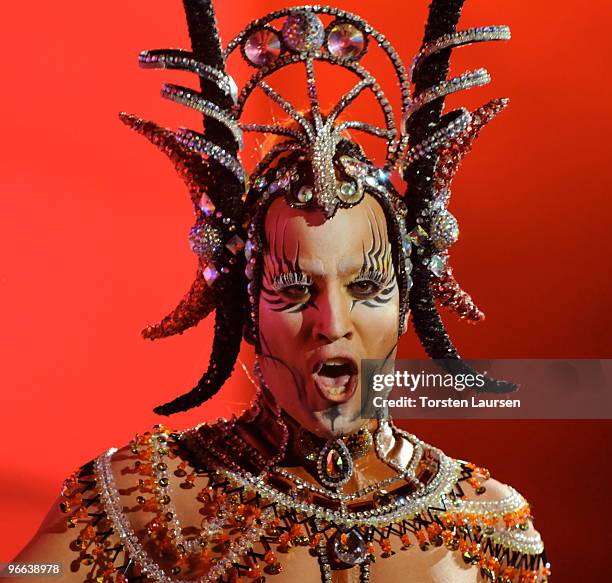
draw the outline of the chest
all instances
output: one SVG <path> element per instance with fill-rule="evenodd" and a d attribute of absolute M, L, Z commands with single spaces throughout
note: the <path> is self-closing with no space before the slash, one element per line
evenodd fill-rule
<path fill-rule="evenodd" d="M 379 557 L 370 567 L 369 583 L 409 583 L 476 583 L 478 579 L 478 571 L 476 567 L 464 564 L 459 552 L 452 552 L 443 547 L 435 548 L 425 551 L 414 547 L 407 550 L 398 550 L 388 558 Z M 265 578 L 271 583 L 321 583 L 322 579 L 317 559 L 311 555 L 308 548 L 298 547 L 277 555 L 282 568 L 279 573 Z M 331 571 L 331 583 L 361 583 L 359 566 L 347 569 Z"/>

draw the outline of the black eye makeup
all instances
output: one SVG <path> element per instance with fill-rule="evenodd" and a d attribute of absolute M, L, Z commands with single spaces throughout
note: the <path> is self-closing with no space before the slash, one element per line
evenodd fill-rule
<path fill-rule="evenodd" d="M 277 295 L 293 302 L 310 301 L 316 294 L 315 284 L 310 276 L 302 272 L 292 272 L 283 272 L 272 279 L 270 286 L 265 289 L 268 295 Z M 395 284 L 392 273 L 385 272 L 372 267 L 368 268 L 364 267 L 354 279 L 346 286 L 353 298 L 353 302 L 364 300 L 374 299 L 381 293 L 389 294 L 393 289 Z"/>

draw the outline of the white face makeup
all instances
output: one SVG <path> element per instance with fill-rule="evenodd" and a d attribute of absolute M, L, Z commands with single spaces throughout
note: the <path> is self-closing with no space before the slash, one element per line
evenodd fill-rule
<path fill-rule="evenodd" d="M 360 417 L 360 362 L 364 358 L 377 359 L 394 358 L 398 339 L 399 295 L 384 211 L 373 197 L 366 195 L 361 203 L 348 209 L 340 209 L 333 218 L 326 220 L 320 211 L 290 208 L 282 196 L 273 202 L 266 216 L 262 283 L 259 304 L 260 362 L 265 381 L 283 409 L 308 430 L 325 437 L 355 431 L 365 423 Z"/>

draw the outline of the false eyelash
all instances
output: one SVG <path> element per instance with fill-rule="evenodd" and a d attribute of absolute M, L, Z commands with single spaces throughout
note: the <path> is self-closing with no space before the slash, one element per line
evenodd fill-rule
<path fill-rule="evenodd" d="M 372 267 L 371 267 L 361 271 L 356 278 L 353 283 L 366 280 L 372 281 L 382 285 L 389 279 L 389 274 Z"/>
<path fill-rule="evenodd" d="M 276 292 L 292 285 L 312 285 L 312 280 L 308 276 L 301 272 L 286 272 L 275 277 L 272 282 L 272 287 Z"/>

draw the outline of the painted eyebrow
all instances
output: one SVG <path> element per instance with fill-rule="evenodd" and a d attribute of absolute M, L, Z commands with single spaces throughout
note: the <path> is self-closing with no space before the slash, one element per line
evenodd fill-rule
<path fill-rule="evenodd" d="M 298 274 L 303 273 L 299 266 L 299 258 L 300 248 L 299 241 L 297 241 L 295 256 L 292 260 L 287 256 L 285 246 L 285 233 L 287 226 L 287 222 L 284 223 L 280 243 L 278 240 L 278 223 L 281 218 L 277 217 L 274 230 L 272 234 L 271 241 L 266 240 L 264 258 L 264 262 L 269 261 L 271 265 L 271 269 L 264 269 L 264 279 L 268 279 L 273 281 L 283 273 L 292 272 Z"/>
<path fill-rule="evenodd" d="M 358 273 L 358 277 L 372 271 L 377 271 L 383 274 L 387 280 L 394 272 L 393 264 L 391 260 L 391 244 L 383 235 L 383 230 L 378 218 L 372 209 L 368 209 L 371 216 L 368 220 L 372 237 L 369 249 L 366 250 L 365 241 L 362 245 L 363 262 L 358 270 L 351 268 L 343 270 L 340 274 L 344 275 L 354 271 Z M 278 223 L 280 218 L 276 217 L 275 227 L 270 241 L 266 238 L 264 261 L 269 261 L 273 269 L 264 269 L 264 277 L 271 283 L 282 274 L 291 273 L 299 275 L 307 273 L 299 266 L 300 244 L 297 240 L 295 256 L 292 260 L 287 255 L 285 245 L 285 233 L 287 226 L 286 221 L 283 227 L 281 237 L 278 237 Z"/>
<path fill-rule="evenodd" d="M 363 257 L 363 263 L 361 273 L 371 270 L 379 271 L 388 277 L 393 273 L 393 265 L 391 259 L 391 244 L 383 237 L 382 227 L 373 211 L 369 209 L 370 213 L 374 219 L 375 228 L 371 217 L 368 217 L 372 239 L 369 249 L 366 252 L 365 243 L 362 247 Z"/>

